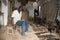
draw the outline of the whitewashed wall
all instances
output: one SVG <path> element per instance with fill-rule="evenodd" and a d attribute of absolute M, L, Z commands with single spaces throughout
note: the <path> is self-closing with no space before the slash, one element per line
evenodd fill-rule
<path fill-rule="evenodd" d="M 34 17 L 34 9 L 38 8 L 34 6 L 33 7 L 33 2 L 29 1 L 27 5 L 26 3 L 26 7 L 29 12 L 29 16 L 32 17 Z"/>

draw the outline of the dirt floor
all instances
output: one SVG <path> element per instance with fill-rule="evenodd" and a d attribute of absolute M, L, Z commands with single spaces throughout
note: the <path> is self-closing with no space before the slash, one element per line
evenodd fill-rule
<path fill-rule="evenodd" d="M 13 30 L 11 26 L 10 27 L 6 26 L 8 27 L 2 27 L 0 30 L 0 40 L 38 40 L 40 39 L 36 36 L 38 35 L 35 35 L 35 32 L 34 32 L 32 27 L 29 25 L 29 31 L 25 33 L 25 36 L 23 36 L 20 34 L 22 33 L 16 30 Z"/>
<path fill-rule="evenodd" d="M 29 31 L 25 33 L 25 36 L 22 36 L 21 34 L 21 28 L 16 28 L 19 29 L 20 29 L 20 32 L 16 30 L 13 30 L 12 26 L 2 27 L 0 30 L 0 40 L 47 40 L 50 36 L 55 39 L 60 40 L 60 34 L 58 34 L 54 32 L 50 33 L 47 29 L 46 27 L 39 25 L 37 25 L 33 23 L 32 23 L 30 24 L 29 25 Z"/>
<path fill-rule="evenodd" d="M 47 28 L 47 25 L 43 26 L 38 24 L 32 23 L 33 24 L 29 24 L 34 28 L 32 29 L 36 32 L 35 33 L 39 39 L 40 40 L 48 40 L 49 38 L 51 39 L 52 38 L 52 40 L 54 39 L 55 40 L 60 40 L 60 33 L 56 33 L 56 31 L 49 32 Z M 50 37 L 51 37 L 51 38 L 50 38 Z"/>

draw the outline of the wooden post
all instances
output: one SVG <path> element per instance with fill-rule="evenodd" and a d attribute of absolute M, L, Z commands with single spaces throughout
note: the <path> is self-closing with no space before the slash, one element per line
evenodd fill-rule
<path fill-rule="evenodd" d="M 12 10 L 15 2 L 14 1 L 10 1 L 10 5 L 8 17 L 8 26 L 11 26 L 12 22 L 10 21 L 12 21 L 11 16 L 12 14 Z"/>
<path fill-rule="evenodd" d="M 8 25 L 11 25 L 11 21 L 12 9 L 12 1 L 10 1 L 10 5 L 8 17 Z"/>

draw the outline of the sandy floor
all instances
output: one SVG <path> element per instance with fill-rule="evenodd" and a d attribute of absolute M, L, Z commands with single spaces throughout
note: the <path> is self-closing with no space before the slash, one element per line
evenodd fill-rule
<path fill-rule="evenodd" d="M 13 30 L 12 27 L 2 27 L 0 30 L 0 40 L 38 40 L 40 39 L 36 36 L 38 35 L 35 35 L 35 33 L 32 28 L 33 27 L 29 26 L 29 31 L 25 33 L 25 36 L 22 36 L 21 33 L 20 34 L 17 30 Z"/>
<path fill-rule="evenodd" d="M 47 28 L 42 26 L 37 25 L 39 26 L 38 28 L 35 24 L 33 25 L 29 25 L 29 31 L 25 33 L 25 36 L 22 36 L 21 34 L 21 28 L 16 28 L 19 29 L 20 29 L 20 32 L 16 30 L 14 30 L 13 31 L 12 26 L 2 27 L 0 30 L 0 40 L 47 40 L 47 39 L 49 35 L 53 35 L 53 38 L 60 39 L 60 34 L 52 33 L 48 32 Z"/>

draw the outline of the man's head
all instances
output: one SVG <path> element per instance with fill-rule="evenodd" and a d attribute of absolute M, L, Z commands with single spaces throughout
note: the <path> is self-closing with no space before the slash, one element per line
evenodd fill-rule
<path fill-rule="evenodd" d="M 18 8 L 13 8 L 13 10 L 11 11 L 18 10 Z"/>
<path fill-rule="evenodd" d="M 20 11 L 24 10 L 23 9 L 23 7 L 21 6 L 17 9 Z"/>

